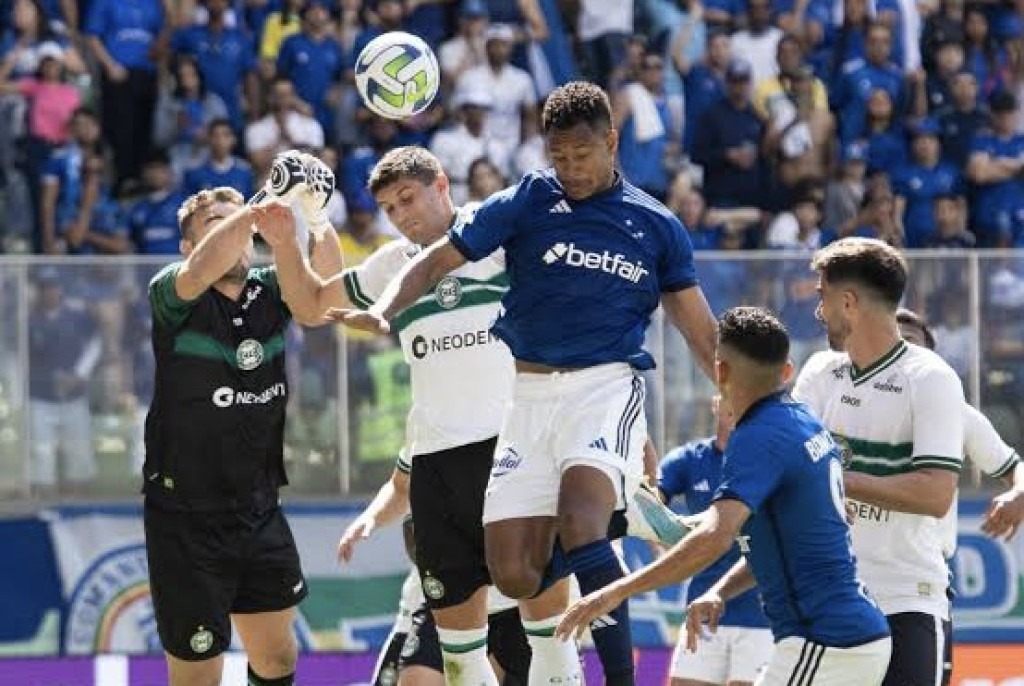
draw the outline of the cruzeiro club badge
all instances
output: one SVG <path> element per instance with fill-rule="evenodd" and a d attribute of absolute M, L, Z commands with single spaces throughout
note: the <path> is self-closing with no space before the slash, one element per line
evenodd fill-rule
<path fill-rule="evenodd" d="M 444 585 L 437 579 L 428 573 L 424 578 L 422 582 L 423 593 L 430 599 L 437 600 L 443 597 L 445 593 Z"/>
<path fill-rule="evenodd" d="M 190 646 L 193 652 L 200 654 L 207 652 L 213 645 L 213 636 L 210 631 L 200 626 L 190 639 Z"/>
<path fill-rule="evenodd" d="M 254 339 L 250 338 L 242 341 L 238 346 L 236 350 L 236 359 L 238 368 L 244 371 L 250 371 L 259 367 L 264 358 L 264 350 L 262 344 Z"/>
<path fill-rule="evenodd" d="M 445 276 L 437 285 L 435 289 L 435 299 L 440 306 L 445 309 L 451 309 L 458 305 L 462 297 L 462 287 L 457 277 Z"/>

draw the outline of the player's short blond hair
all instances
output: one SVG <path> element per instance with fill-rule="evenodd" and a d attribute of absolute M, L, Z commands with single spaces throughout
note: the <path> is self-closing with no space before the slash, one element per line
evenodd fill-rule
<path fill-rule="evenodd" d="M 244 204 L 244 198 L 241 193 L 232 187 L 222 186 L 211 189 L 204 189 L 187 198 L 182 204 L 177 213 L 177 219 L 183 238 L 191 238 L 191 221 L 199 211 L 220 202 L 235 204 L 240 206 Z"/>

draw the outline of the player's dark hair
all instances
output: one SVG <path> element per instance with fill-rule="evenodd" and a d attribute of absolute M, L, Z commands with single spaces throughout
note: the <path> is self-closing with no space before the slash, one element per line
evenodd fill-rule
<path fill-rule="evenodd" d="M 431 152 L 424 148 L 417 146 L 405 146 L 389 150 L 373 168 L 368 179 L 367 186 L 371 193 L 376 196 L 378 192 L 388 186 L 401 180 L 411 178 L 419 181 L 426 185 L 434 183 L 443 170 L 439 161 Z"/>
<path fill-rule="evenodd" d="M 554 130 L 567 130 L 579 124 L 585 124 L 595 131 L 601 132 L 611 127 L 612 121 L 611 105 L 607 93 L 597 85 L 588 82 L 574 81 L 559 87 L 550 93 L 544 105 L 541 118 L 542 133 L 547 134 Z"/>
<path fill-rule="evenodd" d="M 921 330 L 924 339 L 925 347 L 931 350 L 935 350 L 936 342 L 934 334 L 927 322 L 917 313 L 912 310 L 905 308 L 899 308 L 896 313 L 897 322 L 901 325 L 913 326 Z"/>
<path fill-rule="evenodd" d="M 753 361 L 768 366 L 782 366 L 788 361 L 790 344 L 788 331 L 782 322 L 766 308 L 756 307 L 734 307 L 725 311 L 718 320 L 719 344 L 724 347 L 728 347 Z"/>
<path fill-rule="evenodd" d="M 812 259 L 811 266 L 828 284 L 849 283 L 863 287 L 874 294 L 894 312 L 898 306 L 905 292 L 908 274 L 907 263 L 898 250 L 880 240 L 856 237 L 840 239 L 819 250 Z"/>

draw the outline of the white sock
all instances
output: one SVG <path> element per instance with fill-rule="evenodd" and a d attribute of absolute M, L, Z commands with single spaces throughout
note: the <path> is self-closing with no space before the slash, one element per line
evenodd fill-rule
<path fill-rule="evenodd" d="M 580 686 L 584 683 L 580 658 L 575 640 L 563 641 L 554 637 L 554 631 L 563 615 L 560 614 L 546 619 L 533 621 L 523 618 L 522 622 L 532 653 L 527 686 L 547 686 L 553 683 L 564 684 L 568 686 Z"/>
<path fill-rule="evenodd" d="M 453 630 L 437 627 L 444 665 L 445 682 L 447 686 L 498 686 L 498 681 L 488 659 L 487 650 L 487 625 L 477 629 L 463 630 Z"/>

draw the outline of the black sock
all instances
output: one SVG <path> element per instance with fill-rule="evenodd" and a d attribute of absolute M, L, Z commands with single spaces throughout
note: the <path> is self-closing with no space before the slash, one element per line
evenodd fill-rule
<path fill-rule="evenodd" d="M 633 686 L 635 682 L 630 623 L 629 624 L 628 602 L 624 602 L 608 614 L 591 623 L 591 632 L 605 675 L 606 686 Z M 625 576 L 621 562 L 607 539 L 600 539 L 570 551 L 566 555 L 569 569 L 576 576 L 583 596 L 596 591 Z"/>
<path fill-rule="evenodd" d="M 248 665 L 248 676 L 247 680 L 248 686 L 294 686 L 295 682 L 295 677 L 294 673 L 284 676 L 271 679 L 265 678 L 260 676 L 252 669 L 251 665 Z"/>

